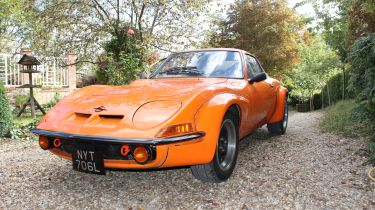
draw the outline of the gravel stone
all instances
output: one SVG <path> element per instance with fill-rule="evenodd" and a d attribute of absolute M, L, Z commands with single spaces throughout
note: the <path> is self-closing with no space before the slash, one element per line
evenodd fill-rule
<path fill-rule="evenodd" d="M 71 162 L 63 160 L 46 151 L 41 150 L 36 141 L 0 139 L 0 209 L 142 209 L 280 209 L 375 209 L 375 183 L 366 178 L 370 166 L 361 166 L 366 160 L 365 151 L 367 140 L 359 138 L 353 139 L 322 132 L 317 126 L 324 112 L 312 112 L 310 113 L 294 113 L 290 116 L 287 134 L 283 136 L 272 136 L 263 127 L 241 141 L 238 161 L 233 175 L 227 182 L 218 184 L 204 183 L 194 179 L 188 168 L 165 170 L 133 171 L 109 171 L 106 176 L 91 175 L 73 171 Z"/>

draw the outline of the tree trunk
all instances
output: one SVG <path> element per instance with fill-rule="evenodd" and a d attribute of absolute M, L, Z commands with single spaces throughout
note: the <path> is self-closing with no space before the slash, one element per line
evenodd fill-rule
<path fill-rule="evenodd" d="M 324 85 L 321 92 L 321 107 L 323 110 L 324 106 Z"/>
<path fill-rule="evenodd" d="M 342 83 L 343 81 L 342 86 L 343 89 L 342 90 L 342 99 L 345 100 L 345 67 L 342 67 L 343 74 L 343 78 Z"/>
<path fill-rule="evenodd" d="M 331 106 L 331 99 L 330 92 L 329 83 L 327 83 L 327 87 L 328 101 L 328 105 Z"/>
<path fill-rule="evenodd" d="M 310 110 L 313 111 L 314 109 L 313 97 L 313 93 L 310 93 Z"/>

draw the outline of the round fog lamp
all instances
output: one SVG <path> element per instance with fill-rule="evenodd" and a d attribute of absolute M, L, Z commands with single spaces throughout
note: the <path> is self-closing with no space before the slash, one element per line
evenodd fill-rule
<path fill-rule="evenodd" d="M 139 146 L 133 151 L 133 155 L 136 162 L 140 164 L 146 164 L 149 159 L 149 151 L 143 146 Z"/>
<path fill-rule="evenodd" d="M 42 149 L 45 150 L 49 149 L 50 145 L 48 138 L 45 136 L 39 136 L 39 144 Z"/>

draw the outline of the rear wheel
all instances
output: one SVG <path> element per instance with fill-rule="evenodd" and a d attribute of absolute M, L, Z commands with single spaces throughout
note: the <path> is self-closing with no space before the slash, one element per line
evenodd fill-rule
<path fill-rule="evenodd" d="M 283 118 L 280 122 L 269 124 L 267 125 L 269 133 L 276 134 L 280 135 L 285 134 L 287 128 L 288 122 L 288 108 L 287 97 L 285 97 Z"/>
<path fill-rule="evenodd" d="M 221 126 L 220 134 L 216 148 L 216 151 L 213 160 L 208 164 L 191 166 L 191 170 L 193 175 L 198 179 L 202 181 L 208 182 L 212 182 L 216 183 L 225 181 L 230 177 L 235 167 L 238 153 L 238 122 L 237 115 L 230 110 L 225 116 Z"/>

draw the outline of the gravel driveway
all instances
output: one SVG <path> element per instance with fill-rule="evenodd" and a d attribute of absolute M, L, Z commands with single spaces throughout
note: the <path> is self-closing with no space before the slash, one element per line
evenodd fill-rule
<path fill-rule="evenodd" d="M 323 209 L 375 209 L 375 184 L 368 181 L 366 173 L 370 166 L 359 166 L 365 161 L 364 150 L 366 143 L 364 139 L 352 139 L 321 132 L 317 126 L 323 112 L 313 112 L 305 114 L 297 113 L 291 115 L 289 127 L 286 136 L 270 136 L 265 128 L 260 129 L 241 142 L 239 159 L 233 175 L 227 182 L 219 184 L 203 183 L 194 179 L 188 168 L 145 172 L 111 171 L 105 176 L 90 175 L 77 172 L 72 170 L 71 163 L 56 157 L 48 152 L 40 150 L 36 141 L 20 141 L 0 140 L 0 209 L 31 209 L 38 208 L 80 209 L 84 208 L 93 209 L 131 209 L 174 209 L 178 208 L 189 209 L 225 208 L 229 209 L 272 208 Z"/>

